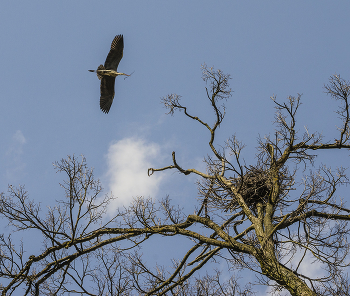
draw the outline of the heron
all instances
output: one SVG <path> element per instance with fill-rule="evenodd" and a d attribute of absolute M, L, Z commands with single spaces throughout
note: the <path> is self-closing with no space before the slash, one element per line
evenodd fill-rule
<path fill-rule="evenodd" d="M 123 56 L 123 47 L 124 49 L 123 35 L 116 35 L 112 42 L 110 50 L 105 61 L 104 65 L 98 66 L 97 70 L 87 70 L 91 72 L 96 72 L 97 76 L 101 81 L 100 90 L 100 108 L 103 112 L 107 114 L 111 107 L 114 97 L 115 93 L 114 89 L 115 83 L 115 78 L 120 75 L 131 76 L 117 71 L 118 66 Z"/>

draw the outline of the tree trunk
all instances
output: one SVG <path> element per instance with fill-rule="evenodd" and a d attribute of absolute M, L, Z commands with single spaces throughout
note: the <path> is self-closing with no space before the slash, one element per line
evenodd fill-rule
<path fill-rule="evenodd" d="M 264 253 L 265 254 L 260 254 L 256 256 L 257 259 L 261 267 L 262 273 L 272 280 L 276 281 L 279 284 L 283 286 L 290 292 L 292 296 L 315 296 L 317 295 L 313 290 L 308 287 L 304 281 L 303 281 L 295 274 L 289 269 L 279 263 L 274 254 L 270 254 Z"/>

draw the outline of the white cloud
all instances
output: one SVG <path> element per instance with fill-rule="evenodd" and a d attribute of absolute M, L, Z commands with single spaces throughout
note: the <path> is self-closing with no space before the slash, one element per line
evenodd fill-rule
<path fill-rule="evenodd" d="M 305 257 L 298 270 L 298 272 L 310 277 L 315 278 L 320 278 L 324 276 L 325 276 L 325 271 L 324 271 L 322 263 L 318 261 L 315 261 L 315 257 L 309 252 L 307 252 Z M 295 267 L 299 262 L 303 255 L 303 252 L 300 251 L 292 261 L 292 265 Z"/>
<path fill-rule="evenodd" d="M 26 140 L 23 134 L 20 130 L 17 130 L 15 134 L 13 135 L 13 139 L 18 145 L 22 147 L 26 142 Z"/>
<path fill-rule="evenodd" d="M 295 253 L 293 259 L 292 257 L 291 261 L 286 265 L 294 270 L 299 264 L 300 260 L 302 260 L 302 261 L 298 269 L 298 272 L 307 276 L 315 278 L 324 276 L 324 269 L 321 267 L 323 266 L 321 262 L 317 261 L 315 261 L 315 257 L 308 250 L 305 255 L 304 257 L 304 249 L 298 248 L 297 252 Z M 286 249 L 287 248 L 291 247 L 291 243 L 285 245 Z"/>
<path fill-rule="evenodd" d="M 17 130 L 13 136 L 11 142 L 7 151 L 6 154 L 7 161 L 6 166 L 6 178 L 7 178 L 9 182 L 15 182 L 21 172 L 24 170 L 25 164 L 22 160 L 23 148 L 23 147 L 26 142 L 26 140 L 23 134 L 20 130 Z"/>
<path fill-rule="evenodd" d="M 136 196 L 155 197 L 157 193 L 162 177 L 160 174 L 149 177 L 147 173 L 148 168 L 155 167 L 159 163 L 159 159 L 162 158 L 161 153 L 161 149 L 159 145 L 155 143 L 150 143 L 138 138 L 125 138 L 110 145 L 107 156 L 108 170 L 106 176 L 108 180 L 108 189 L 117 199 L 113 201 L 111 209 L 123 205 L 128 205 Z M 112 206 L 114 202 L 115 207 Z"/>

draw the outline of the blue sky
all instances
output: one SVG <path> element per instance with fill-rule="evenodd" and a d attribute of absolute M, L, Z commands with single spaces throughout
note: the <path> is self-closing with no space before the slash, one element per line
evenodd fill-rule
<path fill-rule="evenodd" d="M 208 135 L 205 129 L 181 115 L 167 116 L 159 98 L 171 93 L 179 94 L 191 112 L 209 121 L 214 119 L 205 99 L 205 85 L 201 78 L 200 65 L 205 63 L 231 75 L 232 98 L 226 103 L 227 116 L 218 133 L 217 143 L 221 144 L 234 133 L 247 147 L 243 154 L 247 164 L 254 162 L 258 136 L 273 132 L 274 109 L 270 96 L 275 95 L 281 101 L 290 95 L 303 94 L 301 108 L 298 117 L 300 131 L 306 126 L 312 131 L 319 130 L 330 141 L 334 140 L 333 132 L 340 123 L 335 113 L 336 103 L 324 94 L 323 86 L 335 72 L 350 81 L 349 35 L 350 21 L 350 1 L 191 1 L 58 1 L 3 1 L 0 5 L 0 100 L 1 104 L 0 113 L 0 191 L 6 191 L 8 184 L 16 185 L 25 184 L 31 198 L 50 206 L 63 197 L 63 191 L 58 184 L 64 176 L 55 174 L 51 163 L 72 154 L 84 154 L 90 166 L 94 167 L 96 176 L 102 180 L 105 191 L 120 197 L 119 202 L 125 204 L 134 196 L 141 195 L 163 198 L 167 193 L 182 206 L 197 198 L 195 179 L 170 172 L 147 178 L 147 168 L 165 166 L 171 164 L 171 152 L 175 150 L 180 164 L 185 168 L 194 167 L 203 169 L 202 158 L 208 154 Z M 95 74 L 88 72 L 104 62 L 112 41 L 116 34 L 124 34 L 124 56 L 119 66 L 120 71 L 134 74 L 126 79 L 117 77 L 115 98 L 110 113 L 106 115 L 99 110 L 99 82 Z M 344 152 L 331 157 L 325 154 L 325 160 L 343 163 Z"/>

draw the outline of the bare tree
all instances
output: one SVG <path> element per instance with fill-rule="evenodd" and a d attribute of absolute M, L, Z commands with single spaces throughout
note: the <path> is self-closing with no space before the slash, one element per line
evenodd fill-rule
<path fill-rule="evenodd" d="M 224 101 L 230 98 L 229 75 L 203 65 L 203 79 L 206 83 L 206 93 L 215 115 L 214 123 L 210 124 L 190 112 L 180 101 L 180 96 L 172 94 L 162 99 L 172 115 L 177 109 L 209 131 L 209 144 L 212 154 L 205 159 L 207 166 L 205 173 L 193 168 L 183 168 L 177 161 L 173 151 L 171 165 L 161 168 L 149 168 L 149 175 L 167 170 L 176 170 L 185 175 L 194 174 L 198 176 L 198 187 L 201 199 L 193 215 L 172 204 L 168 197 L 158 203 L 150 199 L 136 198 L 130 207 L 117 210 L 116 215 L 107 221 L 104 214 L 112 197 L 98 198 L 102 189 L 100 183 L 94 179 L 92 170 L 87 167 L 85 158 L 70 157 L 56 163 L 56 170 L 65 172 L 68 178 L 62 185 L 66 193 L 65 200 L 44 215 L 39 206 L 29 199 L 23 187 L 16 189 L 10 186 L 8 195 L 1 194 L 0 212 L 17 231 L 37 231 L 43 238 L 43 244 L 35 255 L 27 256 L 23 245 L 15 246 L 11 236 L 1 236 L 0 272 L 2 295 L 11 295 L 23 290 L 25 295 L 61 295 L 74 293 L 88 295 L 253 295 L 252 286 L 240 288 L 236 277 L 223 281 L 219 271 L 199 277 L 198 271 L 205 268 L 210 260 L 226 261 L 232 269 L 247 269 L 257 274 L 260 284 L 269 285 L 272 293 L 289 293 L 293 295 L 350 295 L 346 271 L 349 264 L 348 224 L 350 210 L 338 195 L 338 189 L 348 183 L 344 168 L 339 168 L 335 171 L 324 165 L 316 169 L 314 162 L 318 150 L 349 149 L 349 104 L 350 84 L 335 74 L 325 88 L 326 92 L 340 102 L 338 113 L 341 120 L 341 126 L 335 135 L 336 141 L 325 141 L 321 134 L 306 131 L 300 136 L 296 129 L 296 115 L 300 105 L 301 96 L 290 97 L 283 104 L 272 97 L 276 110 L 276 133 L 260 139 L 257 161 L 247 166 L 240 156 L 244 145 L 233 135 L 223 147 L 214 144 L 216 133 L 225 116 Z M 139 250 L 140 245 L 158 236 L 166 239 L 173 236 L 188 238 L 192 245 L 180 259 L 173 260 L 173 269 L 155 264 L 149 267 Z M 307 260 L 319 265 L 323 270 L 323 277 L 302 272 L 301 267 Z"/>

